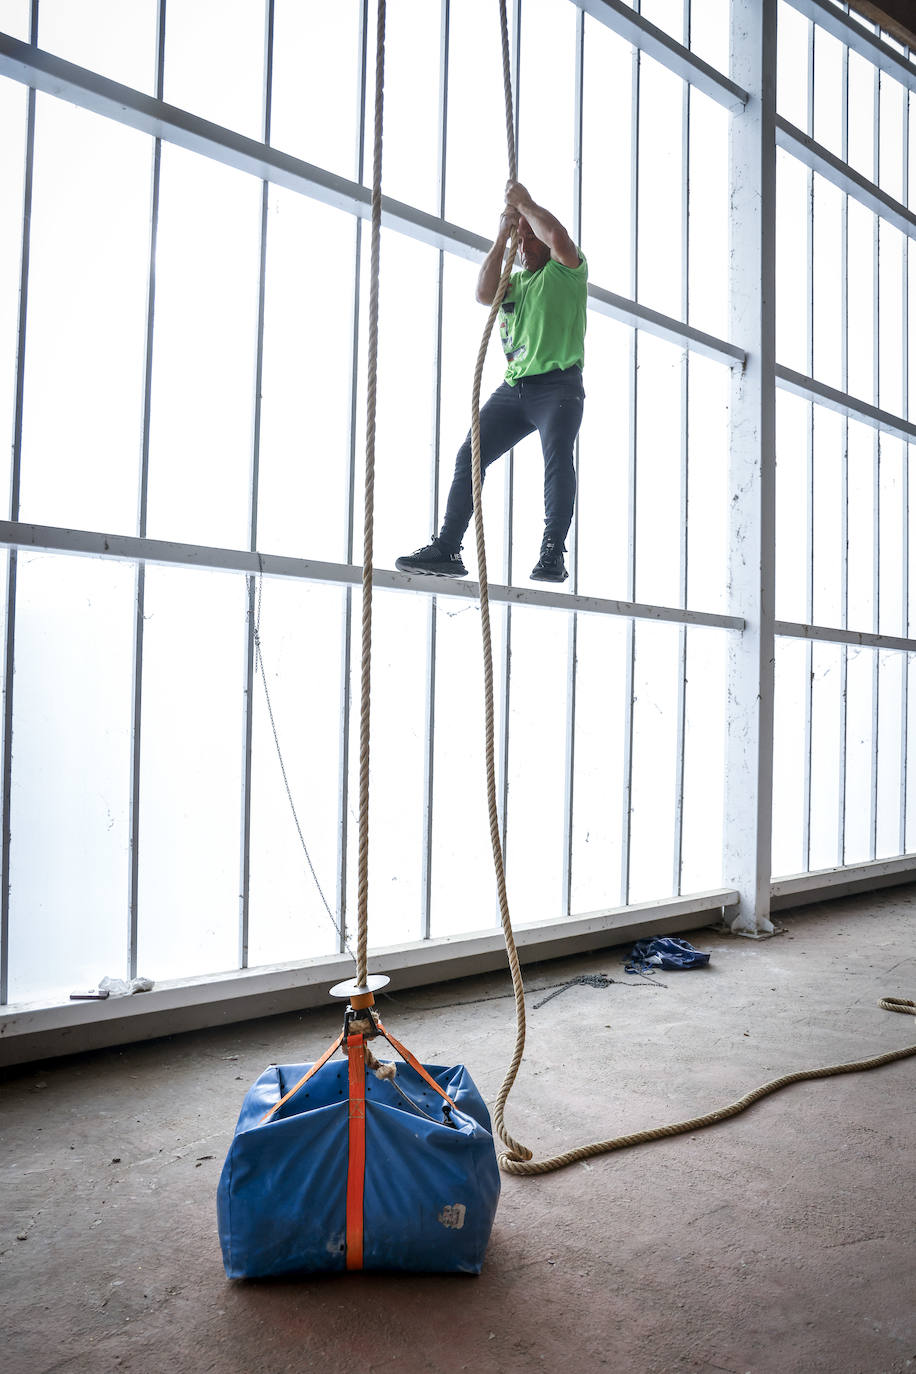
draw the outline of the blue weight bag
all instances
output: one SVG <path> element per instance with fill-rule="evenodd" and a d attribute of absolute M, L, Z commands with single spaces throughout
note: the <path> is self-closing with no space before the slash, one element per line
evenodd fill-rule
<path fill-rule="evenodd" d="M 408 1063 L 397 1062 L 393 1078 L 366 1073 L 365 1038 L 348 1034 L 344 1060 L 330 1057 L 344 1040 L 344 1034 L 316 1065 L 276 1065 L 265 1070 L 246 1095 L 219 1182 L 218 1223 L 225 1271 L 229 1278 L 256 1278 L 303 1272 L 357 1269 L 480 1273 L 496 1209 L 500 1184 L 488 1110 L 465 1067 L 422 1066 L 389 1036 Z"/>

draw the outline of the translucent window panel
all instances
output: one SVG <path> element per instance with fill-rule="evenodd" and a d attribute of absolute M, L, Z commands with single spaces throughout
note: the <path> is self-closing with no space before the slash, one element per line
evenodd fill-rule
<path fill-rule="evenodd" d="M 848 249 L 847 253 L 848 295 L 847 337 L 848 343 L 848 390 L 853 395 L 870 402 L 875 400 L 874 354 L 875 344 L 875 216 L 851 198 L 848 202 Z"/>
<path fill-rule="evenodd" d="M 30 22 L 31 0 L 0 0 L 0 30 L 22 41 L 30 41 Z"/>
<path fill-rule="evenodd" d="M 179 4 L 170 4 L 167 11 L 164 71 L 164 100 L 201 117 L 257 139 L 263 134 L 263 97 L 266 26 L 265 0 L 184 0 Z"/>
<path fill-rule="evenodd" d="M 774 701 L 772 859 L 772 872 L 775 877 L 807 871 L 807 859 L 805 843 L 806 823 L 805 776 L 809 758 L 806 730 L 807 691 L 807 645 L 799 640 L 778 637 L 776 641 Z"/>
<path fill-rule="evenodd" d="M 776 542 L 775 605 L 777 618 L 800 622 L 807 621 L 807 591 L 809 571 L 807 434 L 810 417 L 810 405 L 799 397 L 777 390 L 776 397 Z"/>
<path fill-rule="evenodd" d="M 912 637 L 916 628 L 916 447 L 910 444 L 907 448 L 907 486 L 908 498 L 905 516 L 908 532 L 906 566 L 907 592 L 906 600 L 907 612 L 907 635 Z"/>
<path fill-rule="evenodd" d="M 0 80 L 0 123 L 9 132 L 0 142 L 0 182 L 6 190 L 0 201 L 0 432 L 9 439 L 13 434 L 14 421 L 23 212 L 23 186 L 25 166 L 27 89 L 12 80 Z M 0 450 L 0 489 L 6 494 L 10 489 L 11 444 L 5 441 Z M 2 510 L 8 515 L 8 499 L 5 495 Z"/>
<path fill-rule="evenodd" d="M 506 833 L 506 877 L 515 922 L 555 920 L 567 915 L 567 896 L 563 882 L 565 829 L 566 725 L 568 684 L 568 616 L 551 611 L 527 608 L 516 612 L 512 619 L 508 773 L 508 819 Z"/>
<path fill-rule="evenodd" d="M 851 628 L 869 631 L 875 630 L 877 620 L 875 470 L 876 459 L 874 430 L 850 420 L 848 434 L 848 623 Z"/>
<path fill-rule="evenodd" d="M 437 532 L 444 514 L 457 452 L 469 431 L 474 370 L 488 311 L 474 300 L 478 266 L 447 254 L 443 260 L 442 348 L 442 375 L 439 441 L 438 515 L 433 530 L 426 514 L 418 531 L 411 531 L 407 544 L 413 549 L 426 541 L 427 534 Z M 504 458 L 491 469 L 482 489 L 488 571 L 504 577 L 507 555 L 505 528 L 509 462 Z M 504 378 L 506 361 L 495 330 L 484 365 L 481 387 L 481 405 Z M 418 452 L 402 454 L 403 481 L 418 493 L 423 490 L 424 464 L 429 464 L 428 484 L 433 480 L 433 454 L 427 447 Z M 418 385 L 433 384 L 433 351 L 430 347 L 428 371 L 421 366 L 424 354 L 417 355 L 415 373 Z M 477 566 L 473 521 L 464 542 L 464 557 L 470 570 Z M 400 394 L 402 382 L 396 384 Z"/>
<path fill-rule="evenodd" d="M 838 189 L 821 177 L 814 176 L 813 279 L 813 372 L 816 378 L 838 389 L 843 389 L 844 320 L 842 311 L 844 282 L 846 267 L 842 254 L 843 210 L 844 197 Z"/>
<path fill-rule="evenodd" d="M 238 967 L 241 793 L 242 777 L 247 585 L 244 578 L 192 569 L 147 566 L 144 612 L 139 833 L 139 973 L 157 980 L 196 976 Z"/>
<path fill-rule="evenodd" d="M 845 605 L 844 584 L 845 530 L 845 488 L 846 434 L 843 416 L 817 405 L 814 409 L 813 453 L 813 623 L 835 627 L 843 624 Z"/>
<path fill-rule="evenodd" d="M 685 9 L 684 0 L 641 0 L 637 8 L 642 17 L 671 36 L 679 43 L 684 44 L 687 40 L 685 29 Z M 694 6 L 699 9 L 703 6 Z"/>
<path fill-rule="evenodd" d="M 838 645 L 814 643 L 812 647 L 811 705 L 811 754 L 809 864 L 811 870 L 835 867 L 843 862 L 839 851 L 842 785 L 842 717 L 844 648 Z"/>
<path fill-rule="evenodd" d="M 808 290 L 806 260 L 806 249 L 808 218 L 808 175 L 804 165 L 777 148 L 776 287 L 776 310 L 775 325 L 777 362 L 800 372 L 806 372 L 808 347 L 807 304 Z"/>
<path fill-rule="evenodd" d="M 880 552 L 879 587 L 879 632 L 900 636 L 905 633 L 906 551 L 907 514 L 905 507 L 905 474 L 906 448 L 900 440 L 882 433 L 879 439 L 879 548 Z"/>
<path fill-rule="evenodd" d="M 684 378 L 684 350 L 643 332 L 638 335 L 636 461 L 636 561 L 635 600 L 646 603 L 674 606 L 682 603 L 681 578 L 681 544 L 685 534 L 682 511 L 682 393 Z"/>
<path fill-rule="evenodd" d="M 849 649 L 847 654 L 846 715 L 846 774 L 843 863 L 850 864 L 864 862 L 874 857 L 875 774 L 874 769 L 874 714 L 875 701 L 874 656 L 872 651 L 861 649 Z"/>
<path fill-rule="evenodd" d="M 892 225 L 879 221 L 879 390 L 878 403 L 881 408 L 897 415 L 903 414 L 904 402 L 905 317 L 904 312 L 904 263 L 905 241 L 903 234 Z"/>
<path fill-rule="evenodd" d="M 448 76 L 448 116 L 445 213 L 448 220 L 492 238 L 496 232 L 502 207 L 508 164 L 505 137 L 505 115 L 499 13 L 491 0 L 464 0 L 450 9 Z M 513 14 L 509 12 L 510 52 L 514 45 Z"/>
<path fill-rule="evenodd" d="M 519 80 L 518 168 L 520 178 L 527 186 L 535 201 L 549 209 L 572 233 L 575 198 L 575 162 L 574 153 L 576 42 L 576 12 L 574 6 L 549 0 L 526 0 L 521 9 L 521 72 Z"/>
<path fill-rule="evenodd" d="M 579 457 L 575 525 L 577 536 L 578 590 L 583 594 L 627 600 L 630 596 L 629 480 L 631 351 L 633 344 L 633 330 L 594 311 L 589 318 L 584 375 L 586 398 L 579 438 Z"/>
<path fill-rule="evenodd" d="M 10 869 L 10 1000 L 67 1000 L 71 991 L 96 985 L 104 976 L 125 977 L 127 966 L 132 670 L 136 570 L 128 564 L 74 557 L 20 554 L 18 562 Z"/>
<path fill-rule="evenodd" d="M 905 852 L 910 853 L 916 851 L 916 767 L 913 762 L 916 757 L 916 658 L 911 654 L 906 655 L 907 690 L 906 705 L 907 709 L 906 730 L 907 764 L 905 775 Z"/>
<path fill-rule="evenodd" d="M 36 523 L 132 533 L 136 531 L 149 261 L 149 207 L 152 142 L 138 132 L 40 94 L 37 103 L 23 431 L 21 518 Z"/>
<path fill-rule="evenodd" d="M 635 658 L 633 684 L 633 724 L 629 884 L 628 901 L 637 902 L 674 895 L 678 889 L 674 865 L 677 814 L 678 699 L 681 669 L 677 626 L 638 620 L 635 625 Z"/>
<path fill-rule="evenodd" d="M 909 346 L 909 340 L 912 330 L 916 329 L 916 253 L 911 242 L 908 238 L 905 248 L 905 259 L 907 287 L 905 298 L 908 343 L 907 354 L 908 364 L 906 376 L 907 394 L 907 418 L 913 418 L 916 414 L 916 347 Z"/>
<path fill-rule="evenodd" d="M 908 165 L 907 186 L 908 194 L 905 201 L 911 209 L 916 203 L 916 100 L 909 91 L 907 104 L 908 136 Z M 911 56 L 911 61 L 915 61 L 916 57 Z"/>
<path fill-rule="evenodd" d="M 439 205 L 438 163 L 439 141 L 440 33 L 442 6 L 423 0 L 400 0 L 386 9 L 383 180 L 386 195 L 438 214 Z M 365 181 L 371 182 L 375 88 L 375 27 L 372 19 L 366 100 L 366 152 Z M 504 123 L 493 131 L 497 140 Z"/>
<path fill-rule="evenodd" d="M 814 116 L 813 135 L 815 140 L 838 156 L 843 155 L 843 116 L 844 74 L 843 62 L 844 46 L 836 37 L 817 25 L 814 30 L 814 50 L 815 64 L 814 87 Z"/>
<path fill-rule="evenodd" d="M 688 360 L 688 457 L 687 578 L 688 604 L 694 608 L 726 612 L 728 599 L 728 524 L 730 507 L 728 481 L 728 429 L 731 376 L 729 367 L 697 354 L 690 354 Z"/>
<path fill-rule="evenodd" d="M 354 179 L 358 173 L 361 0 L 338 0 L 333 6 L 319 0 L 275 0 L 272 100 L 271 109 L 271 144 L 297 157 Z"/>
<path fill-rule="evenodd" d="M 454 605 L 446 598 L 438 601 L 436 655 L 432 865 L 431 934 L 435 939 L 495 927 L 499 919 L 486 796 L 482 655 L 479 614 L 473 605 Z M 505 608 L 490 607 L 496 681 L 505 621 Z M 502 702 L 498 688 L 495 700 L 497 761 L 502 746 Z M 509 892 L 510 908 L 516 920 L 513 894 Z"/>
<path fill-rule="evenodd" d="M 850 50 L 848 66 L 848 160 L 852 168 L 871 180 L 876 180 L 875 155 L 875 106 L 876 68 L 854 51 Z"/>
<path fill-rule="evenodd" d="M 719 71 L 728 75 L 730 47 L 730 0 L 702 0 L 702 3 L 692 3 L 690 13 L 690 46 L 692 51 Z"/>
<path fill-rule="evenodd" d="M 618 906 L 626 899 L 622 891 L 622 850 L 624 819 L 628 647 L 627 622 L 617 617 L 583 615 L 578 618 L 576 653 L 576 708 L 574 754 L 573 836 L 571 912 L 576 914 Z"/>
<path fill-rule="evenodd" d="M 777 112 L 784 118 L 803 130 L 807 128 L 808 98 L 808 20 L 787 3 L 781 3 L 778 8 L 777 44 Z"/>
<path fill-rule="evenodd" d="M 380 276 L 376 408 L 374 509 L 374 562 L 391 568 L 398 555 L 425 542 L 430 510 L 430 483 L 435 435 L 435 329 L 438 294 L 438 254 L 433 248 L 384 230 L 380 250 Z M 362 561 L 366 438 L 366 365 L 368 334 L 368 270 L 363 278 L 356 430 L 355 561 Z M 410 308 L 405 308 L 404 282 L 410 281 Z"/>
<path fill-rule="evenodd" d="M 75 5 L 72 0 L 41 0 L 39 8 L 38 44 L 43 49 L 114 80 L 147 93 L 154 93 L 157 40 L 157 0 L 133 0 L 126 5 L 120 0 L 81 0 Z"/>
<path fill-rule="evenodd" d="M 178 148 L 162 145 L 159 231 L 157 245 L 148 520 L 149 537 L 222 546 L 247 547 L 257 311 L 260 185 L 256 180 Z"/>
<path fill-rule="evenodd" d="M 585 20 L 583 90 L 581 246 L 588 262 L 590 279 L 604 288 L 630 298 L 634 293 L 632 279 L 633 268 L 631 244 L 632 188 L 631 182 L 634 51 L 623 39 L 587 14 Z"/>
<path fill-rule="evenodd" d="M 906 88 L 884 72 L 880 74 L 879 115 L 879 182 L 881 189 L 898 201 L 903 198 L 904 161 L 904 122 L 906 111 Z"/>
<path fill-rule="evenodd" d="M 642 304 L 677 318 L 683 318 L 682 292 L 684 288 L 682 266 L 683 205 L 683 182 L 687 170 L 683 164 L 682 136 L 684 81 L 643 54 L 640 65 L 639 103 L 638 268 L 638 299 Z"/>
<path fill-rule="evenodd" d="M 905 654 L 883 651 L 878 653 L 878 731 L 876 773 L 876 822 L 875 857 L 880 858 L 895 856 L 903 852 L 904 794 L 904 741 L 905 737 L 904 692 Z"/>
<path fill-rule="evenodd" d="M 292 799 L 321 894 L 304 855 L 286 790 L 269 717 L 261 673 L 254 681 L 252 755 L 249 934 L 249 965 L 286 962 L 330 954 L 338 950 L 337 921 L 338 816 L 340 773 L 341 652 L 345 593 L 342 589 L 266 578 L 261 589 L 259 631 L 268 691 Z M 333 914 L 334 921 L 328 915 L 321 893 Z"/>
<path fill-rule="evenodd" d="M 262 550 L 337 562 L 346 561 L 351 427 L 350 401 L 353 312 L 353 267 L 355 259 L 355 219 L 286 190 L 271 186 L 268 232 L 258 492 L 258 547 Z M 328 273 L 317 268 L 333 242 L 339 270 Z"/>
<path fill-rule="evenodd" d="M 720 631 L 689 627 L 687 633 L 682 822 L 681 891 L 686 893 L 709 889 L 722 883 L 725 781 L 726 713 L 728 663 L 728 636 Z"/>
<path fill-rule="evenodd" d="M 368 939 L 371 949 L 421 939 L 427 694 L 427 607 L 425 598 L 375 591 L 373 595 L 372 658 L 371 671 Z M 361 594 L 353 594 L 353 662 L 351 682 L 352 709 L 350 742 L 348 890 L 348 930 L 358 931 L 358 836 L 360 745 L 360 676 Z"/>
<path fill-rule="evenodd" d="M 720 337 L 728 336 L 728 225 L 729 209 L 728 186 L 728 113 L 696 90 L 691 94 L 690 124 L 689 234 L 689 320 L 694 326 Z"/>

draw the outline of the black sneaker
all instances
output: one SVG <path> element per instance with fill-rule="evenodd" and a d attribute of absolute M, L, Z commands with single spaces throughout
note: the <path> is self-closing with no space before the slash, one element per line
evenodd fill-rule
<path fill-rule="evenodd" d="M 438 537 L 434 536 L 429 544 L 409 555 L 398 557 L 395 563 L 396 570 L 411 573 L 421 573 L 449 577 L 462 577 L 467 575 L 467 570 L 458 552 L 449 552 L 442 545 Z"/>
<path fill-rule="evenodd" d="M 542 543 L 539 560 L 529 575 L 532 580 L 540 580 L 561 582 L 568 577 L 563 556 L 565 549 L 563 541 L 550 536 L 545 536 Z"/>

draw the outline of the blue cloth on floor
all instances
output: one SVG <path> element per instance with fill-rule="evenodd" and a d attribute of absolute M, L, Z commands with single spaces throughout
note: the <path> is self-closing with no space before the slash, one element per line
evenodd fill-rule
<path fill-rule="evenodd" d="M 364 1206 L 364 1269 L 480 1273 L 501 1187 L 488 1111 L 465 1066 L 424 1066 L 456 1105 L 453 1128 L 443 1122 L 442 1100 L 408 1064 L 397 1062 L 397 1083 L 409 1102 L 388 1081 L 366 1076 L 366 1150 Z M 348 1065 L 342 1058 L 331 1059 L 268 1122 L 261 1124 L 265 1113 L 308 1071 L 309 1065 L 273 1065 L 263 1073 L 247 1093 L 219 1183 L 217 1203 L 220 1240 L 226 1273 L 229 1278 L 256 1278 L 304 1271 L 345 1270 L 349 1097 Z"/>
<path fill-rule="evenodd" d="M 655 968 L 678 970 L 705 966 L 709 963 L 710 955 L 696 949 L 687 941 L 673 937 L 659 937 L 637 941 L 630 954 L 630 959 L 625 968 L 628 973 L 639 973 Z"/>

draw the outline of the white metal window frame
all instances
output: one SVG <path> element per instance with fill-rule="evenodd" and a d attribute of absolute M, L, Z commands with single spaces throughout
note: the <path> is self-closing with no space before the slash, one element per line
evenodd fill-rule
<path fill-rule="evenodd" d="M 777 635 L 914 652 L 916 640 L 834 627 L 776 621 L 774 607 L 775 508 L 774 493 L 775 391 L 779 386 L 910 441 L 916 439 L 916 425 L 776 364 L 773 308 L 775 281 L 775 158 L 778 145 L 913 238 L 916 216 L 775 113 L 777 0 L 732 0 L 732 76 L 724 76 L 619 0 L 579 0 L 577 27 L 577 127 L 581 130 L 584 14 L 605 25 L 684 80 L 685 97 L 698 88 L 731 114 L 731 342 L 705 333 L 681 321 L 649 309 L 630 298 L 590 285 L 589 308 L 730 365 L 732 378 L 732 453 L 731 603 L 728 614 L 605 600 L 540 590 L 493 586 L 490 597 L 513 607 L 539 606 L 565 611 L 571 626 L 570 665 L 574 662 L 577 613 L 625 617 L 632 638 L 634 621 L 646 618 L 681 626 L 682 689 L 685 627 L 702 624 L 730 632 L 729 700 L 725 888 L 648 905 L 646 919 L 684 929 L 709 913 L 726 913 L 734 930 L 755 935 L 771 930 L 770 908 L 861 884 L 903 881 L 916 870 L 916 857 L 802 876 L 770 883 L 773 738 L 773 656 Z M 268 3 L 263 140 L 252 140 L 163 102 L 164 0 L 160 0 L 156 96 L 147 96 L 5 35 L 0 35 L 0 73 L 30 87 L 25 190 L 19 369 L 10 520 L 0 523 L 0 543 L 10 548 L 6 669 L 6 743 L 3 764 L 3 875 L 0 919 L 0 1001 L 5 996 L 7 973 L 10 743 L 15 635 L 16 550 L 22 547 L 130 560 L 138 569 L 134 719 L 140 723 L 144 567 L 147 562 L 214 568 L 248 576 L 251 598 L 257 573 L 353 587 L 361 572 L 351 560 L 343 565 L 257 555 L 252 537 L 249 552 L 164 543 L 146 538 L 143 495 L 137 537 L 26 525 L 18 520 L 21 403 L 28 278 L 28 221 L 36 89 L 141 130 L 156 139 L 151 249 L 155 253 L 159 141 L 165 140 L 256 176 L 262 181 L 261 326 L 264 294 L 264 231 L 268 185 L 280 185 L 365 219 L 370 214 L 367 188 L 269 147 L 273 3 Z M 435 216 L 385 197 L 383 223 L 437 249 L 443 253 L 479 260 L 489 242 L 444 220 L 444 111 L 448 76 L 448 0 L 441 0 L 443 18 L 440 81 L 440 214 Z M 889 46 L 821 0 L 787 1 L 913 90 L 916 69 Z M 232 996 L 263 1011 L 263 999 L 310 981 L 301 969 L 247 970 L 246 846 L 243 842 L 238 986 Z M 551 926 L 554 936 L 522 935 L 522 945 L 552 950 L 566 937 L 604 945 L 640 924 L 641 909 L 628 906 L 590 915 L 584 932 L 563 921 Z M 439 962 L 436 941 L 420 940 L 430 959 L 404 953 L 401 983 L 422 966 L 424 981 L 475 967 L 485 935 L 447 943 L 447 956 Z M 136 973 L 138 728 L 134 728 L 130 972 Z M 187 980 L 178 1002 L 206 1004 L 228 980 Z M 57 1027 L 95 1017 L 116 1025 L 115 1012 L 58 1007 L 51 1019 Z M 406 575 L 376 569 L 376 585 L 427 597 L 427 589 Z M 429 701 L 433 700 L 436 598 L 429 599 Z M 42 1012 L 18 1013 L 15 1038 L 41 1029 Z M 436 587 L 436 596 L 475 599 L 475 584 Z M 252 463 L 252 531 L 257 506 L 257 422 Z M 150 346 L 148 350 L 142 492 L 148 443 Z M 148 341 L 152 335 L 155 283 L 149 274 Z M 251 715 L 247 720 L 245 821 L 251 745 Z M 574 731 L 575 697 L 571 688 L 568 731 Z M 366 8 L 364 4 L 362 71 L 365 88 Z M 253 670 L 253 642 L 249 628 L 248 687 Z M 341 800 L 341 843 L 346 846 L 345 805 Z M 569 850 L 570 775 L 567 781 L 567 854 Z M 398 956 L 391 951 L 385 967 L 398 973 Z M 429 750 L 426 788 L 430 797 L 432 754 Z M 324 960 L 315 963 L 322 984 Z"/>

